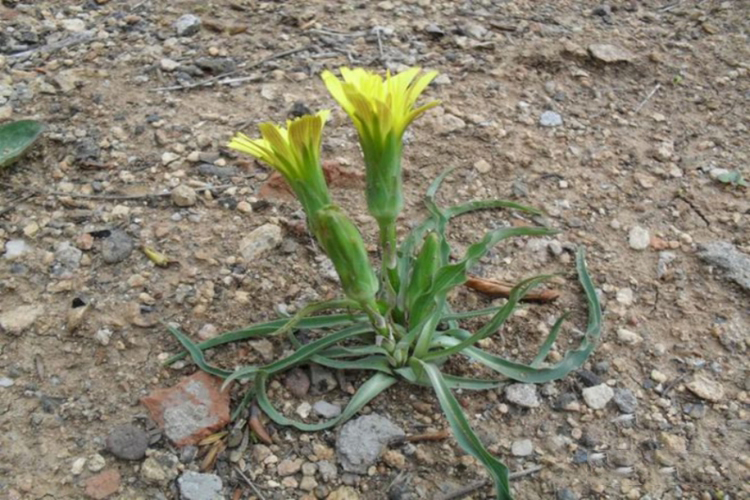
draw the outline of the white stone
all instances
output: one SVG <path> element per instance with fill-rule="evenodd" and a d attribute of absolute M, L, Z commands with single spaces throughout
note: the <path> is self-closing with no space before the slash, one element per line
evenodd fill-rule
<path fill-rule="evenodd" d="M 44 313 L 44 307 L 38 303 L 34 305 L 25 305 L 11 308 L 0 314 L 0 330 L 10 334 L 19 335 L 32 326 L 35 321 Z"/>
<path fill-rule="evenodd" d="M 75 460 L 72 464 L 71 469 L 71 473 L 75 476 L 79 475 L 83 472 L 86 462 L 86 458 L 84 457 L 80 457 Z"/>
<path fill-rule="evenodd" d="M 520 457 L 525 457 L 531 455 L 533 452 L 533 442 L 529 439 L 521 439 L 513 442 L 511 448 L 511 452 L 513 456 Z"/>
<path fill-rule="evenodd" d="M 84 31 L 86 27 L 85 23 L 83 20 L 75 18 L 71 18 L 69 19 L 63 19 L 61 22 L 62 27 L 67 31 L 79 33 Z"/>
<path fill-rule="evenodd" d="M 529 408 L 535 408 L 540 406 L 540 402 L 537 393 L 536 385 L 532 384 L 527 384 L 517 383 L 509 386 L 505 389 L 505 396 L 508 401 L 519 406 Z"/>
<path fill-rule="evenodd" d="M 4 258 L 9 259 L 13 259 L 21 256 L 27 253 L 31 249 L 25 241 L 20 239 L 7 241 L 5 245 L 5 252 L 3 255 Z"/>
<path fill-rule="evenodd" d="M 583 389 L 582 394 L 585 402 L 591 409 L 598 410 L 605 408 L 607 404 L 614 396 L 614 392 L 612 388 L 605 384 L 601 384 Z"/>
<path fill-rule="evenodd" d="M 720 402 L 724 397 L 724 387 L 719 383 L 709 379 L 703 375 L 699 375 L 694 378 L 694 380 L 687 384 L 687 388 L 695 395 L 702 399 L 713 402 Z"/>
<path fill-rule="evenodd" d="M 241 240 L 239 247 L 240 253 L 246 262 L 251 262 L 265 253 L 277 247 L 282 241 L 282 232 L 281 227 L 271 223 L 267 223 L 257 228 Z"/>
<path fill-rule="evenodd" d="M 625 344 L 631 345 L 635 345 L 640 343 L 644 340 L 640 335 L 636 333 L 626 329 L 619 329 L 617 332 L 617 336 L 619 341 Z"/>
<path fill-rule="evenodd" d="M 483 159 L 481 159 L 474 163 L 474 167 L 478 172 L 483 174 L 487 173 L 491 171 L 492 167 L 490 163 Z"/>
<path fill-rule="evenodd" d="M 644 250 L 648 248 L 650 243 L 650 235 L 648 229 L 638 226 L 634 226 L 629 233 L 629 245 L 631 249 L 638 250 Z"/>
<path fill-rule="evenodd" d="M 617 290 L 616 299 L 618 303 L 628 306 L 632 305 L 634 301 L 634 294 L 632 289 L 628 287 L 624 287 L 626 288 L 621 288 Z"/>
<path fill-rule="evenodd" d="M 164 71 L 171 72 L 177 69 L 180 65 L 180 63 L 171 59 L 167 58 L 162 58 L 160 61 L 160 66 Z"/>

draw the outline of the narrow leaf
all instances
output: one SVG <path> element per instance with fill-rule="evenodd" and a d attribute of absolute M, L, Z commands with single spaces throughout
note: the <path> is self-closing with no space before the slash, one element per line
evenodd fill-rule
<path fill-rule="evenodd" d="M 503 381 L 487 379 L 479 379 L 443 374 L 443 378 L 446 384 L 450 389 L 483 390 L 493 389 L 498 387 L 503 384 Z M 418 378 L 414 371 L 411 367 L 404 367 L 394 370 L 397 374 L 409 382 L 415 384 L 425 386 L 431 386 L 429 379 L 424 376 Z"/>
<path fill-rule="evenodd" d="M 231 375 L 231 371 L 221 369 L 212 365 L 208 364 L 205 360 L 203 353 L 198 346 L 194 343 L 183 333 L 178 329 L 166 323 L 167 328 L 183 346 L 189 354 L 197 366 L 202 370 L 212 375 L 225 379 Z"/>

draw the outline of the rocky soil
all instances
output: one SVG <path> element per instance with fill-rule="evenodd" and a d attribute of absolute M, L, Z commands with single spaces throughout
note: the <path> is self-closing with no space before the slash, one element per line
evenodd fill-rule
<path fill-rule="evenodd" d="M 334 105 L 318 77 L 322 69 L 350 65 L 396 70 L 416 65 L 442 73 L 426 93 L 444 102 L 411 127 L 405 157 L 408 206 L 401 225 L 404 232 L 425 214 L 420 199 L 431 179 L 448 167 L 462 167 L 449 177 L 441 202 L 500 197 L 543 208 L 548 216 L 536 221 L 562 230 L 556 238 L 522 240 L 499 247 L 473 272 L 512 282 L 539 272 L 562 272 L 552 285 L 563 293 L 555 304 L 524 305 L 486 349 L 527 360 L 556 317 L 567 309 L 575 312 L 550 358 L 560 357 L 585 323 L 585 307 L 572 264 L 574 245 L 583 245 L 606 311 L 604 340 L 586 366 L 568 378 L 538 387 L 520 384 L 459 396 L 482 440 L 519 475 L 513 483 L 518 499 L 750 499 L 748 332 L 750 328 L 750 203 L 749 190 L 725 181 L 732 171 L 750 178 L 748 139 L 750 92 L 750 5 L 747 1 L 514 1 L 387 0 L 379 2 L 193 0 L 3 0 L 0 6 L 0 121 L 32 117 L 48 124 L 43 140 L 30 156 L 0 173 L 0 495 L 10 499 L 95 498 L 160 499 L 398 499 L 457 498 L 455 491 L 472 486 L 464 498 L 493 498 L 482 468 L 449 438 L 422 440 L 419 435 L 439 436 L 448 427 L 431 392 L 399 384 L 388 390 L 341 429 L 308 434 L 266 423 L 266 443 L 250 435 L 245 414 L 229 422 L 244 388 L 225 393 L 187 361 L 165 368 L 161 362 L 180 348 L 160 321 L 176 323 L 196 341 L 288 312 L 338 292 L 332 266 L 312 244 L 300 209 L 264 166 L 226 150 L 225 143 L 237 129 L 254 136 L 258 125 Z M 271 398 L 286 414 L 312 422 L 336 415 L 362 379 L 359 373 L 342 374 L 307 365 L 271 383 Z M 364 212 L 360 158 L 352 126 L 338 109 L 326 129 L 324 156 L 336 199 L 357 219 L 374 251 L 375 224 Z M 245 342 L 208 353 L 212 361 L 228 368 L 273 360 L 291 348 L 281 339 Z M 497 225 L 527 223 L 511 212 L 487 212 L 460 219 L 450 231 L 458 252 Z M 463 290 L 452 299 L 459 309 L 481 308 L 500 301 Z M 453 373 L 490 375 L 467 361 L 451 363 Z"/>

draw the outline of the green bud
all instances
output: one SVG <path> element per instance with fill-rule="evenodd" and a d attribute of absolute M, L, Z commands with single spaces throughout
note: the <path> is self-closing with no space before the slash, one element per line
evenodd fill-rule
<path fill-rule="evenodd" d="M 312 229 L 317 240 L 334 265 L 345 293 L 351 299 L 361 303 L 373 304 L 379 287 L 379 283 L 370 263 L 360 232 L 345 213 L 338 207 L 334 205 L 329 205 L 311 214 Z"/>
<path fill-rule="evenodd" d="M 389 133 L 385 139 L 385 143 L 377 147 L 363 146 L 365 164 L 366 190 L 367 205 L 369 213 L 381 224 L 394 222 L 403 208 L 404 204 L 403 196 L 401 159 L 402 151 L 401 137 L 397 136 L 393 133 Z"/>

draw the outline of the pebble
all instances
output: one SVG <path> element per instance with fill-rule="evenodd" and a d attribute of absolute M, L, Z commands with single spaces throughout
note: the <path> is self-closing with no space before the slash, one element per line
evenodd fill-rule
<path fill-rule="evenodd" d="M 73 18 L 69 19 L 63 19 L 61 22 L 62 27 L 67 31 L 75 33 L 83 32 L 87 28 L 85 23 L 82 19 Z"/>
<path fill-rule="evenodd" d="M 567 488 L 562 489 L 557 491 L 556 496 L 556 500 L 579 500 L 577 494 L 571 490 Z"/>
<path fill-rule="evenodd" d="M 534 384 L 526 384 L 516 383 L 508 386 L 505 390 L 505 396 L 508 401 L 519 406 L 527 408 L 536 408 L 540 406 L 540 401 L 537 392 L 537 386 Z"/>
<path fill-rule="evenodd" d="M 533 453 L 533 442 L 529 439 L 521 439 L 513 442 L 511 446 L 511 452 L 513 456 L 520 457 L 527 457 Z"/>
<path fill-rule="evenodd" d="M 724 398 L 724 388 L 720 383 L 712 380 L 701 374 L 696 376 L 693 380 L 686 385 L 688 390 L 700 398 L 712 402 L 721 402 Z"/>
<path fill-rule="evenodd" d="M 326 498 L 326 500 L 360 500 L 360 497 L 356 490 L 350 486 L 342 486 L 330 493 Z"/>
<path fill-rule="evenodd" d="M 238 201 L 236 209 L 240 212 L 242 213 L 249 214 L 253 212 L 253 210 L 252 205 L 246 201 L 243 200 L 239 202 Z"/>
<path fill-rule="evenodd" d="M 190 471 L 185 471 L 177 480 L 181 500 L 223 500 L 224 498 L 221 492 L 223 486 L 221 478 L 215 474 L 201 473 Z"/>
<path fill-rule="evenodd" d="M 310 386 L 310 380 L 305 371 L 297 367 L 286 373 L 284 380 L 284 385 L 291 394 L 298 398 L 302 398 L 308 393 Z"/>
<path fill-rule="evenodd" d="M 280 226 L 268 223 L 258 227 L 241 240 L 239 247 L 240 253 L 246 262 L 251 262 L 281 244 L 282 240 L 282 231 Z"/>
<path fill-rule="evenodd" d="M 636 333 L 626 329 L 622 328 L 617 330 L 617 336 L 618 340 L 624 344 L 631 345 L 635 345 L 640 343 L 643 341 L 643 337 Z"/>
<path fill-rule="evenodd" d="M 71 474 L 75 476 L 80 475 L 83 471 L 86 464 L 86 457 L 79 457 L 73 461 L 71 468 Z"/>
<path fill-rule="evenodd" d="M 267 363 L 272 361 L 274 358 L 274 348 L 273 344 L 267 339 L 260 339 L 253 341 L 249 342 L 250 347 L 260 355 L 263 361 Z"/>
<path fill-rule="evenodd" d="M 163 153 L 161 157 L 161 161 L 162 165 L 166 166 L 176 161 L 180 158 L 180 156 L 172 152 L 168 151 Z"/>
<path fill-rule="evenodd" d="M 329 419 L 334 418 L 340 415 L 342 411 L 341 405 L 332 404 L 325 401 L 319 401 L 314 404 L 312 408 L 315 413 L 321 417 Z"/>
<path fill-rule="evenodd" d="M 336 443 L 337 456 L 345 471 L 361 474 L 367 473 L 368 468 L 376 462 L 383 449 L 395 438 L 402 438 L 406 435 L 403 430 L 388 419 L 377 414 L 369 414 L 349 421 L 341 428 Z"/>
<path fill-rule="evenodd" d="M 638 250 L 644 250 L 648 248 L 650 244 L 650 235 L 648 229 L 638 226 L 634 226 L 629 233 L 629 245 L 631 249 Z"/>
<path fill-rule="evenodd" d="M 169 72 L 171 72 L 179 68 L 180 64 L 180 63 L 171 59 L 167 58 L 162 58 L 160 61 L 160 66 L 162 70 Z"/>
<path fill-rule="evenodd" d="M 592 44 L 588 46 L 588 53 L 594 58 L 607 64 L 616 63 L 627 62 L 631 61 L 635 58 L 634 54 L 627 50 L 617 46 L 609 44 Z"/>
<path fill-rule="evenodd" d="M 327 460 L 320 460 L 317 464 L 318 471 L 323 482 L 330 482 L 336 479 L 338 475 L 338 469 L 334 464 Z"/>
<path fill-rule="evenodd" d="M 333 390 L 339 385 L 334 374 L 329 370 L 317 364 L 310 364 L 310 377 L 312 393 L 314 395 L 324 394 Z"/>
<path fill-rule="evenodd" d="M 547 110 L 543 112 L 540 117 L 539 124 L 544 127 L 557 127 L 562 125 L 563 121 L 562 117 L 559 113 L 552 111 Z"/>
<path fill-rule="evenodd" d="M 203 341 L 208 340 L 217 336 L 219 332 L 216 326 L 212 324 L 208 323 L 202 326 L 198 332 L 198 338 Z"/>
<path fill-rule="evenodd" d="M 140 470 L 140 477 L 147 483 L 160 486 L 166 486 L 166 484 L 176 479 L 179 473 L 178 467 L 179 461 L 177 457 L 171 453 L 160 451 L 155 451 L 142 462 Z"/>
<path fill-rule="evenodd" d="M 110 236 L 104 239 L 102 243 L 101 253 L 104 261 L 109 264 L 114 264 L 123 261 L 129 257 L 134 247 L 133 239 L 126 233 L 120 229 L 116 229 L 111 232 Z"/>
<path fill-rule="evenodd" d="M 4 376 L 0 377 L 0 388 L 8 388 L 13 386 L 14 384 L 14 380 L 8 377 Z"/>
<path fill-rule="evenodd" d="M 700 245 L 698 256 L 708 263 L 726 271 L 728 278 L 732 280 L 745 290 L 750 292 L 750 255 L 743 253 L 734 244 L 724 241 L 715 241 Z"/>
<path fill-rule="evenodd" d="M 191 14 L 185 14 L 176 21 L 174 25 L 177 35 L 181 37 L 188 37 L 197 34 L 200 30 L 202 24 L 200 18 Z"/>
<path fill-rule="evenodd" d="M 87 466 L 88 470 L 92 472 L 98 472 L 102 470 L 106 465 L 106 460 L 98 453 L 91 456 L 88 461 Z"/>
<path fill-rule="evenodd" d="M 197 201 L 197 192 L 193 189 L 183 184 L 180 184 L 171 191 L 171 199 L 174 204 L 179 207 L 187 207 L 194 206 Z"/>
<path fill-rule="evenodd" d="M 591 409 L 598 410 L 605 408 L 607 404 L 614 396 L 614 392 L 612 388 L 605 384 L 601 384 L 583 389 L 582 394 L 585 402 Z"/>
<path fill-rule="evenodd" d="M 29 252 L 31 248 L 24 240 L 18 239 L 13 240 L 8 240 L 5 244 L 5 252 L 2 256 L 6 259 L 14 259 L 22 256 Z"/>
<path fill-rule="evenodd" d="M 621 288 L 617 290 L 616 297 L 616 301 L 621 304 L 628 306 L 632 305 L 634 301 L 634 293 L 632 289 L 628 287 L 624 287 L 626 288 Z"/>
<path fill-rule="evenodd" d="M 446 113 L 438 118 L 437 123 L 437 132 L 441 135 L 445 135 L 462 130 L 466 127 L 466 123 L 460 118 L 452 114 Z"/>
<path fill-rule="evenodd" d="M 277 474 L 282 477 L 289 476 L 295 474 L 300 471 L 303 463 L 303 459 L 297 459 L 293 460 L 289 459 L 285 459 L 280 462 L 277 467 Z"/>
<path fill-rule="evenodd" d="M 624 388 L 615 388 L 613 399 L 619 410 L 625 414 L 633 414 L 637 408 L 638 402 L 637 398 L 631 390 Z"/>
<path fill-rule="evenodd" d="M 474 163 L 474 168 L 480 173 L 485 174 L 491 171 L 492 167 L 489 162 L 483 159 L 481 159 Z"/>
<path fill-rule="evenodd" d="M 303 476 L 299 483 L 299 489 L 305 491 L 312 491 L 319 485 L 313 476 Z"/>
<path fill-rule="evenodd" d="M 6 333 L 14 335 L 19 335 L 29 329 L 44 312 L 44 307 L 39 304 L 34 305 L 24 305 L 11 308 L 4 312 L 0 313 L 0 330 Z"/>
<path fill-rule="evenodd" d="M 651 371 L 650 377 L 651 379 L 658 384 L 664 383 L 668 380 L 668 376 L 665 374 L 656 369 L 655 369 Z"/>
<path fill-rule="evenodd" d="M 308 402 L 304 401 L 303 402 L 299 404 L 299 405 L 295 411 L 302 419 L 307 419 L 309 416 L 312 410 L 312 406 Z"/>
<path fill-rule="evenodd" d="M 118 470 L 111 468 L 87 479 L 85 485 L 86 496 L 94 500 L 103 500 L 112 496 L 119 490 L 121 483 L 121 477 Z"/>
<path fill-rule="evenodd" d="M 139 460 L 145 457 L 149 442 L 149 437 L 147 433 L 139 427 L 131 424 L 124 424 L 113 428 L 107 437 L 106 442 L 106 449 L 113 455 L 118 458 L 126 460 Z"/>
<path fill-rule="evenodd" d="M 667 275 L 669 266 L 677 257 L 675 253 L 668 251 L 662 251 L 659 253 L 659 257 L 657 265 L 657 278 L 661 279 L 662 278 Z"/>

